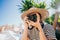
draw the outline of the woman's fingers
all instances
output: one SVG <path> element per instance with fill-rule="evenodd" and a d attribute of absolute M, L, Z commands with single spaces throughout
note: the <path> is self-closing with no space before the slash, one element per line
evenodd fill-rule
<path fill-rule="evenodd" d="M 28 24 L 29 27 L 31 25 L 36 27 L 37 28 L 40 23 L 39 24 L 40 18 L 38 14 L 36 14 L 37 16 L 37 20 L 38 21 L 34 22 L 30 20 L 28 20 L 28 17 L 26 17 L 24 18 L 24 22 Z"/>
<path fill-rule="evenodd" d="M 29 18 L 25 16 L 24 21 L 24 22 L 28 20 L 27 18 Z"/>
<path fill-rule="evenodd" d="M 41 21 L 40 20 L 40 18 L 39 14 L 35 14 L 37 15 L 37 22 Z"/>

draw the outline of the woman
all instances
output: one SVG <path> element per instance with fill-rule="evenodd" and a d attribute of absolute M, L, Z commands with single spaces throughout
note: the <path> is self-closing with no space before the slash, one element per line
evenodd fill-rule
<path fill-rule="evenodd" d="M 42 28 L 39 23 L 39 21 L 38 21 L 35 23 L 31 21 L 29 22 L 31 23 L 24 21 L 26 22 L 25 25 L 25 34 L 23 34 L 29 37 L 27 34 L 31 35 L 29 34 L 31 32 L 34 30 L 36 31 L 35 27 L 33 30 L 32 28 L 32 31 L 31 31 L 30 30 L 28 34 L 28 25 L 27 23 L 29 23 L 29 25 L 33 25 L 37 28 L 38 28 L 39 31 L 36 32 L 38 32 L 37 35 L 39 33 L 41 40 L 46 40 L 47 40 L 43 32 Z M 31 38 L 31 40 L 39 40 L 39 38 L 36 34 L 37 38 L 38 39 L 33 39 L 34 37 Z M 33 31 L 32 35 L 34 35 L 36 33 L 34 32 Z M 24 40 L 23 38 L 22 40 Z M 28 37 L 28 39 L 29 39 L 29 38 Z M 43 38 L 44 38 L 45 39 L 43 39 Z M 25 38 L 25 40 L 26 40 L 26 39 Z M 34 33 L 34 34 L 33 34 L 33 33 Z"/>
<path fill-rule="evenodd" d="M 25 24 L 24 30 L 22 38 L 22 40 L 56 40 L 55 34 L 54 30 L 52 26 L 48 24 L 46 25 L 41 25 L 45 23 L 43 23 L 44 19 L 46 19 L 48 16 L 48 11 L 44 9 L 34 8 L 32 8 L 26 11 L 22 14 L 22 19 L 24 20 L 24 24 Z M 34 18 L 32 17 L 35 16 Z M 33 20 L 34 20 L 34 21 L 33 22 Z"/>

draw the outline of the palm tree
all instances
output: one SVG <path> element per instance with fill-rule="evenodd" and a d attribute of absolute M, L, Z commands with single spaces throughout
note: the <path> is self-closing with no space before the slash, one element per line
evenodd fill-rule
<path fill-rule="evenodd" d="M 53 25 L 55 14 L 51 15 L 53 16 L 48 17 L 45 21 L 47 23 Z"/>
<path fill-rule="evenodd" d="M 42 8 L 44 8 L 42 9 L 46 8 L 46 6 L 45 2 L 42 2 L 38 4 L 33 1 L 35 0 L 22 0 L 22 8 L 19 7 L 19 11 L 20 9 L 22 13 L 23 12 L 31 8 L 31 7 Z M 38 1 L 39 0 L 37 0 L 37 1 Z M 20 5 L 19 4 L 19 6 L 20 6 Z"/>
<path fill-rule="evenodd" d="M 22 8 L 19 7 L 19 11 L 21 8 L 21 12 L 25 11 L 32 7 L 33 5 L 31 1 L 32 0 L 22 0 L 22 4 L 21 2 L 22 6 Z M 19 6 L 20 6 L 20 5 L 19 4 Z"/>

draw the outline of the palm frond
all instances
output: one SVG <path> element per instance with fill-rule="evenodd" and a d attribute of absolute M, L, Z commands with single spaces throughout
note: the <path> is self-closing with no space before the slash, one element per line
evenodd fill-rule
<path fill-rule="evenodd" d="M 22 7 L 23 8 L 19 8 L 21 11 L 22 12 L 27 10 L 31 8 L 31 7 L 42 8 L 44 9 L 46 6 L 44 2 L 42 2 L 39 4 L 35 3 L 34 0 L 22 0 L 22 4 L 23 2 Z"/>
<path fill-rule="evenodd" d="M 39 5 L 39 8 L 44 8 L 42 9 L 46 8 L 46 6 L 45 2 L 41 2 Z"/>
<path fill-rule="evenodd" d="M 55 14 L 51 15 L 53 16 L 47 18 L 45 21 L 47 23 L 53 25 Z"/>
<path fill-rule="evenodd" d="M 31 0 L 26 0 L 24 1 L 22 0 L 23 5 L 22 6 L 21 12 L 25 11 L 32 7 L 33 5 L 31 2 Z"/>

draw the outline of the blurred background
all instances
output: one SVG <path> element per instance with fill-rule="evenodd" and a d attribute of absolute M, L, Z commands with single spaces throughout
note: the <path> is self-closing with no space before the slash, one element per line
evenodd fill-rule
<path fill-rule="evenodd" d="M 21 15 L 24 11 L 28 10 L 29 8 L 31 8 L 31 7 L 36 7 L 36 8 L 43 8 L 43 9 L 47 9 L 49 11 L 49 17 L 45 20 L 46 23 L 53 25 L 54 22 L 55 14 L 56 14 L 56 12 L 59 12 L 60 13 L 60 0 L 0 0 L 0 27 L 15 27 L 14 31 L 17 30 L 18 31 L 17 29 L 20 28 L 20 30 L 19 33 L 17 33 L 17 32 L 15 33 L 15 32 L 13 32 L 10 29 L 9 32 L 8 31 L 5 31 L 3 33 L 0 33 L 0 40 L 5 40 L 6 39 L 6 40 L 9 40 L 10 39 L 10 40 L 15 40 L 16 39 L 16 40 L 19 40 L 21 38 L 22 32 L 23 31 L 23 21 L 22 21 L 21 17 L 20 17 Z M 60 22 L 60 17 L 59 17 L 57 22 Z M 7 37 L 10 37 L 7 39 Z M 1 30 L 2 28 L 0 28 Z M 7 34 L 9 35 L 7 36 Z M 16 27 L 18 27 L 16 28 Z M 10 35 L 12 35 L 10 36 Z M 59 15 L 60 15 L 60 14 Z M 7 29 L 8 30 L 8 29 Z M 20 32 L 21 32 L 21 33 Z M 18 35 L 17 35 L 18 34 Z M 11 38 L 11 39 L 10 39 Z"/>
<path fill-rule="evenodd" d="M 42 7 L 43 8 L 47 9 L 49 11 L 49 17 L 52 17 L 53 15 L 56 12 L 56 10 L 60 11 L 60 0 L 32 0 L 32 4 L 25 4 L 23 3 L 23 1 L 26 1 L 24 0 L 22 1 L 22 0 L 0 0 L 0 25 L 5 25 L 5 24 L 16 24 L 17 25 L 21 24 L 21 19 L 20 16 L 22 14 L 23 11 L 27 10 L 27 8 L 29 9 L 30 7 L 28 6 L 27 7 L 23 7 L 23 8 L 25 8 L 25 9 L 22 9 L 22 6 L 31 5 L 31 6 L 35 6 L 35 7 L 41 8 Z M 38 6 L 41 6 L 41 7 Z M 29 1 L 28 1 L 29 2 Z M 44 3 L 43 3 L 44 2 Z M 23 4 L 24 4 L 24 5 Z M 33 5 L 32 5 L 33 4 Z M 42 4 L 42 5 L 41 4 Z M 22 10 L 21 9 L 22 9 Z"/>

